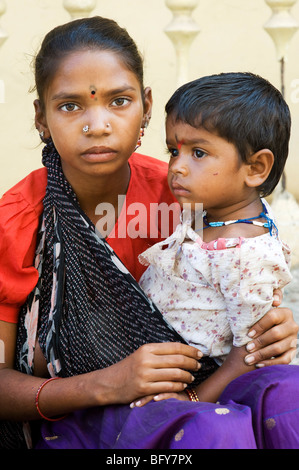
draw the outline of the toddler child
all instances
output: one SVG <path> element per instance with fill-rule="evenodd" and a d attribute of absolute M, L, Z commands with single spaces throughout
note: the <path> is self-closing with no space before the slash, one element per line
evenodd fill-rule
<path fill-rule="evenodd" d="M 169 238 L 149 248 L 139 258 L 141 263 L 150 265 L 141 278 L 140 285 L 159 308 L 168 322 L 192 345 L 198 347 L 205 356 L 213 357 L 220 367 L 213 375 L 196 389 L 201 401 L 216 401 L 224 387 L 233 379 L 251 369 L 242 361 L 246 354 L 245 346 L 249 339 L 247 335 L 250 327 L 267 313 L 273 301 L 273 288 L 283 288 L 291 279 L 289 264 L 290 249 L 279 238 L 271 208 L 263 198 L 271 193 L 279 181 L 287 158 L 290 132 L 290 115 L 288 107 L 279 91 L 263 78 L 250 73 L 225 73 L 201 78 L 185 85 L 177 90 L 166 105 L 166 139 L 170 157 L 168 181 L 171 190 L 183 209 L 180 224 Z M 195 226 L 195 211 L 200 202 L 203 208 L 202 230 Z M 186 207 L 191 208 L 192 217 L 187 217 Z"/>

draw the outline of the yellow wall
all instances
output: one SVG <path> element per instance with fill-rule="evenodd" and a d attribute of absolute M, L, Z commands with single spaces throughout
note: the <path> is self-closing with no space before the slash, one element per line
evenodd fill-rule
<path fill-rule="evenodd" d="M 7 40 L 0 49 L 0 79 L 4 81 L 5 87 L 4 103 L 0 103 L 0 195 L 32 170 L 41 165 L 39 138 L 34 126 L 32 103 L 35 95 L 28 92 L 33 83 L 31 60 L 39 46 L 40 41 L 46 32 L 58 24 L 69 21 L 69 15 L 63 7 L 63 0 L 6 0 L 7 11 L 0 19 L 0 25 L 9 35 Z M 275 86 L 280 87 L 280 73 L 273 42 L 262 27 L 271 15 L 271 10 L 263 0 L 201 0 L 193 15 L 201 30 L 192 45 L 190 59 L 189 80 L 202 75 L 227 71 L 249 71 L 260 74 L 271 81 Z M 173 17 L 163 0 L 98 0 L 97 6 L 93 13 L 113 18 L 126 28 L 136 41 L 145 57 L 145 83 L 153 88 L 154 112 L 150 126 L 146 133 L 141 151 L 165 160 L 163 127 L 164 113 L 164 104 L 176 87 L 176 61 L 174 47 L 163 31 Z M 299 31 L 294 37 L 290 45 L 286 67 L 286 98 L 290 106 L 293 118 L 293 129 L 287 171 L 287 188 L 299 199 L 298 169 L 299 127 L 299 83 L 299 63 L 298 59 L 299 43 Z M 299 23 L 299 1 L 291 11 Z"/>

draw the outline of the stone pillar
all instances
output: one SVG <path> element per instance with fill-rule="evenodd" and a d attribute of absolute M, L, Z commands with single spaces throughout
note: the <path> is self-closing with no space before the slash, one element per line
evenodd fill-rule
<path fill-rule="evenodd" d="M 197 24 L 191 16 L 194 9 L 198 6 L 199 0 L 165 0 L 166 6 L 173 12 L 173 18 L 169 25 L 165 28 L 165 32 L 172 42 L 175 48 L 177 64 L 177 87 L 189 81 L 189 51 L 192 42 L 199 32 L 200 30 Z"/>
<path fill-rule="evenodd" d="M 289 44 L 293 36 L 298 29 L 298 23 L 292 16 L 290 12 L 291 9 L 298 0 L 265 0 L 266 4 L 272 9 L 272 17 L 265 23 L 264 28 L 271 37 L 274 43 L 276 48 L 277 60 L 280 61 L 286 58 Z"/>
<path fill-rule="evenodd" d="M 298 22 L 292 17 L 290 10 L 297 1 L 298 0 L 265 0 L 266 4 L 272 9 L 272 15 L 264 26 L 264 28 L 273 40 L 276 50 L 276 57 L 280 64 L 280 71 L 281 91 L 284 97 L 285 95 L 285 84 L 284 80 L 285 64 L 287 57 L 287 51 L 291 40 L 293 36 L 298 29 Z"/>
<path fill-rule="evenodd" d="M 299 206 L 293 195 L 286 189 L 285 173 L 273 194 L 273 199 L 271 205 L 275 213 L 279 230 L 280 237 L 287 242 L 291 249 L 292 253 L 292 265 L 295 281 L 285 288 L 284 300 L 286 304 L 294 289 L 298 291 L 299 267 L 299 240 L 298 236 L 299 222 Z M 272 15 L 263 27 L 273 40 L 276 50 L 276 58 L 280 65 L 281 85 L 281 92 L 285 97 L 285 90 L 284 75 L 288 49 L 291 39 L 298 29 L 298 24 L 291 14 L 290 10 L 298 0 L 265 0 L 266 4 L 272 9 Z"/>
<path fill-rule="evenodd" d="M 70 15 L 72 19 L 75 19 L 84 17 L 88 17 L 93 10 L 95 9 L 97 2 L 97 0 L 63 0 L 63 5 Z"/>

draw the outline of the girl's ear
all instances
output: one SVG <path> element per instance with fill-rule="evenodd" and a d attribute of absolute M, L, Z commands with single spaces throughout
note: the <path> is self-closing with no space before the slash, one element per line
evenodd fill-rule
<path fill-rule="evenodd" d="M 152 112 L 152 106 L 153 102 L 152 95 L 152 91 L 150 87 L 146 87 L 144 91 L 144 114 L 142 123 L 142 127 L 147 127 L 151 118 Z"/>
<path fill-rule="evenodd" d="M 43 139 L 47 139 L 50 138 L 50 133 L 47 124 L 46 118 L 41 106 L 40 100 L 36 99 L 33 104 L 34 104 L 35 112 L 35 126 L 39 133 L 39 134 L 43 133 Z"/>
<path fill-rule="evenodd" d="M 272 152 L 268 149 L 262 149 L 251 156 L 247 165 L 247 169 L 246 173 L 245 182 L 248 187 L 259 187 L 266 180 L 270 173 L 273 166 L 274 160 L 274 156 Z"/>

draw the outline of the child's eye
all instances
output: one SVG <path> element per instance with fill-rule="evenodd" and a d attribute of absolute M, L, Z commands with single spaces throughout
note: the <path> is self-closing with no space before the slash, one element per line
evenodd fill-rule
<path fill-rule="evenodd" d="M 67 103 L 65 104 L 61 106 L 60 105 L 60 109 L 66 112 L 72 112 L 78 110 L 79 108 L 76 104 L 72 103 Z"/>
<path fill-rule="evenodd" d="M 200 159 L 206 156 L 207 154 L 207 153 L 200 149 L 194 149 L 193 154 L 194 157 L 198 159 Z"/>
<path fill-rule="evenodd" d="M 116 99 L 112 102 L 112 105 L 116 107 L 120 107 L 124 106 L 131 101 L 127 98 L 121 97 Z"/>
<path fill-rule="evenodd" d="M 173 157 L 177 157 L 179 154 L 179 150 L 174 148 L 168 148 L 167 151 L 167 153 L 170 153 L 170 156 Z"/>

